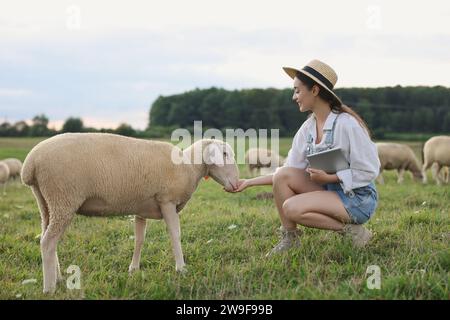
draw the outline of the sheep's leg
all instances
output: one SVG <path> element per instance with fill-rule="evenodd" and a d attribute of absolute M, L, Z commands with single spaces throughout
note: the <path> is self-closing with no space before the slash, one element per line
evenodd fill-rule
<path fill-rule="evenodd" d="M 67 227 L 71 220 L 71 216 L 60 215 L 60 217 L 65 219 L 59 219 L 55 221 L 50 218 L 50 223 L 47 228 L 41 240 L 41 250 L 43 265 L 44 282 L 44 286 L 43 293 L 51 293 L 55 292 L 58 273 L 58 261 L 56 251 L 58 241 Z"/>
<path fill-rule="evenodd" d="M 139 270 L 140 263 L 141 251 L 144 241 L 145 237 L 146 225 L 146 219 L 142 218 L 138 216 L 135 216 L 135 247 L 131 263 L 129 267 L 129 271 L 130 273 L 136 270 Z"/>
<path fill-rule="evenodd" d="M 405 168 L 404 170 L 404 168 L 399 168 L 397 171 L 397 177 L 398 175 L 397 183 L 399 184 L 403 183 L 404 179 Z"/>
<path fill-rule="evenodd" d="M 427 172 L 426 172 L 430 165 L 426 160 L 425 163 L 423 165 L 422 169 L 423 181 L 422 179 L 423 184 L 426 184 L 427 182 Z"/>
<path fill-rule="evenodd" d="M 182 250 L 181 244 L 181 240 L 180 235 L 181 237 L 180 227 L 179 216 L 176 210 L 176 206 L 170 202 L 165 204 L 161 205 L 162 214 L 167 226 L 171 239 L 173 252 L 175 257 L 176 265 L 176 270 L 180 272 L 186 271 L 185 266 Z"/>
<path fill-rule="evenodd" d="M 433 178 L 436 182 L 437 185 L 441 185 L 441 180 L 439 176 L 439 173 L 442 167 L 439 163 L 434 163 L 432 167 L 432 172 Z"/>
<path fill-rule="evenodd" d="M 447 185 L 449 183 L 450 169 L 447 165 L 444 169 L 445 170 L 444 173 L 444 181 Z"/>
<path fill-rule="evenodd" d="M 384 185 L 384 178 L 382 173 L 384 172 L 382 171 L 381 170 L 377 178 L 378 179 L 376 179 L 379 184 Z"/>

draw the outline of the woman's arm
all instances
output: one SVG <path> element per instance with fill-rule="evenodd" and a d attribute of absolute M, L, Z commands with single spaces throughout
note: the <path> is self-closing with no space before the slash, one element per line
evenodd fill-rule
<path fill-rule="evenodd" d="M 250 179 L 247 180 L 250 187 L 251 186 L 268 185 L 272 185 L 273 183 L 273 174 L 268 175 L 262 176 L 261 176 Z"/>
<path fill-rule="evenodd" d="M 238 188 L 231 192 L 240 192 L 249 187 L 254 186 L 268 185 L 272 185 L 273 181 L 273 173 L 269 175 L 261 176 L 250 179 L 240 179 L 238 183 Z"/>

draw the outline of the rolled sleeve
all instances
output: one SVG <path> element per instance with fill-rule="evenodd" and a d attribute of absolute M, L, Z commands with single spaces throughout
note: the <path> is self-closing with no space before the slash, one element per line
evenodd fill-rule
<path fill-rule="evenodd" d="M 350 126 L 347 130 L 349 142 L 349 162 L 351 168 L 339 171 L 336 173 L 340 180 L 344 192 L 348 193 L 353 189 L 365 186 L 371 183 L 379 174 L 380 163 L 377 151 L 376 146 L 370 138 L 366 131 L 361 126 L 357 125 L 358 126 Z"/>
<path fill-rule="evenodd" d="M 305 140 L 303 136 L 304 126 L 302 126 L 296 134 L 293 139 L 292 145 L 289 151 L 285 162 L 283 166 L 276 169 L 275 174 L 279 171 L 280 168 L 285 167 L 292 167 L 301 169 L 305 169 L 307 166 L 307 161 L 303 150 L 304 140 Z"/>
<path fill-rule="evenodd" d="M 345 193 L 347 193 L 351 191 L 352 189 L 352 181 L 353 183 L 352 174 L 352 169 L 347 169 L 336 172 L 336 174 L 341 182 L 341 186 Z"/>

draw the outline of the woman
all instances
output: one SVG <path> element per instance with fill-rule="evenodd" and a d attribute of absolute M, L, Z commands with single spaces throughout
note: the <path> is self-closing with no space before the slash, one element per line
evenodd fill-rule
<path fill-rule="evenodd" d="M 302 125 L 295 136 L 285 164 L 272 175 L 240 180 L 238 187 L 234 192 L 240 192 L 251 186 L 266 185 L 273 185 L 274 198 L 281 222 L 282 239 L 266 256 L 282 252 L 299 245 L 301 230 L 297 229 L 297 224 L 308 227 L 331 230 L 350 235 L 354 244 L 359 247 L 365 246 L 372 236 L 371 232 L 363 226 L 373 215 L 377 206 L 378 198 L 374 180 L 378 175 L 380 164 L 375 144 L 371 140 L 368 127 L 357 113 L 343 104 L 333 91 L 338 76 L 331 67 L 321 61 L 313 60 L 302 69 L 282 68 L 294 81 L 294 92 L 293 99 L 297 104 L 301 112 L 312 111 L 311 115 Z M 328 174 L 321 170 L 309 167 L 306 156 L 313 153 L 340 146 L 351 168 Z"/>

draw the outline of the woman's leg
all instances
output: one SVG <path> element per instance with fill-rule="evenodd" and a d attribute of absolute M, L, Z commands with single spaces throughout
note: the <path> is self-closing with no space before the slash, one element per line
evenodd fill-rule
<path fill-rule="evenodd" d="M 283 209 L 283 205 L 286 200 L 296 195 L 316 191 L 323 191 L 324 189 L 322 186 L 310 180 L 309 174 L 305 170 L 289 167 L 281 167 L 273 177 L 273 189 L 274 197 L 280 218 L 282 224 L 286 230 L 295 230 L 296 228 L 297 222 L 293 221 L 291 218 L 287 217 Z"/>
<path fill-rule="evenodd" d="M 304 226 L 337 231 L 341 231 L 346 223 L 351 223 L 351 220 L 340 198 L 335 191 L 314 191 L 297 195 L 294 196 L 285 201 L 282 207 L 284 214 L 289 220 Z"/>

